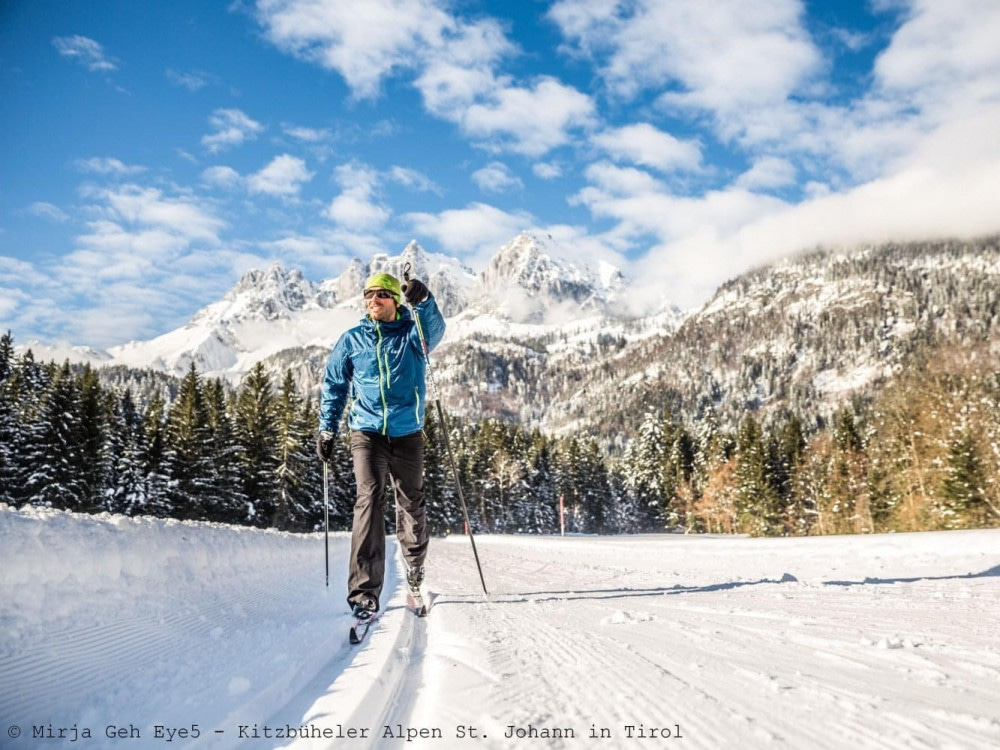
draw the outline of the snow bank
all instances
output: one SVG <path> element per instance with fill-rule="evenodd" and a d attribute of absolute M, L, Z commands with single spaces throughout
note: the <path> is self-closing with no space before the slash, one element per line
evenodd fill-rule
<path fill-rule="evenodd" d="M 343 596 L 348 536 L 331 534 L 331 588 L 326 590 L 322 535 L 297 535 L 209 524 L 105 515 L 87 516 L 41 509 L 14 510 L 0 505 L 0 535 L 4 557 L 0 572 L 0 624 L 4 633 L 0 654 L 0 726 L 19 725 L 26 734 L 21 746 L 30 746 L 32 726 L 58 729 L 75 726 L 101 730 L 111 721 L 148 728 L 156 724 L 178 727 L 229 721 L 238 715 L 265 716 L 284 703 L 328 661 L 315 655 L 336 652 L 340 639 L 334 621 L 347 622 Z M 110 742 L 96 733 L 93 748 Z"/>
<path fill-rule="evenodd" d="M 347 645 L 348 617 L 344 597 L 348 536 L 331 535 L 331 587 L 324 587 L 323 535 L 296 535 L 206 524 L 0 507 L 0 745 L 6 750 L 38 747 L 97 748 L 168 746 L 214 750 L 233 748 L 493 748 L 571 747 L 632 750 L 680 736 L 686 748 L 787 747 L 832 748 L 1000 747 L 1000 641 L 1000 530 L 796 539 L 661 535 L 626 537 L 480 537 L 477 542 L 491 596 L 483 597 L 467 538 L 433 539 L 428 564 L 431 613 L 421 621 L 406 612 L 400 561 L 388 567 L 381 624 L 360 649 Z M 138 732 L 143 741 L 123 744 L 112 732 Z"/>

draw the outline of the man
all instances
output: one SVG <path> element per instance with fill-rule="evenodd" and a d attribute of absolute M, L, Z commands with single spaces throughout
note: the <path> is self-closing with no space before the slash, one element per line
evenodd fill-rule
<path fill-rule="evenodd" d="M 407 584 L 415 591 L 422 583 L 429 538 L 423 489 L 425 381 L 426 361 L 420 338 L 420 328 L 430 350 L 442 340 L 446 324 L 432 295 L 420 280 L 411 280 L 404 286 L 388 273 L 376 273 L 368 279 L 363 290 L 367 315 L 360 323 L 343 334 L 329 356 L 322 385 L 317 453 L 322 461 L 329 461 L 341 416 L 348 403 L 348 427 L 357 489 L 352 535 L 347 597 L 355 616 L 365 620 L 379 610 L 385 565 L 384 509 L 388 480 L 394 485 L 398 505 L 397 534 L 407 567 Z M 400 305 L 403 293 L 413 312 Z"/>

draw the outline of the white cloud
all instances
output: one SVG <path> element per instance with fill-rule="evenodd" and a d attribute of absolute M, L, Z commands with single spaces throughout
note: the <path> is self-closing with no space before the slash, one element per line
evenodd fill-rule
<path fill-rule="evenodd" d="M 709 4 L 696 0 L 675 0 L 669 3 L 652 0 L 637 0 L 632 3 L 601 4 L 586 0 L 559 0 L 548 13 L 577 51 L 596 59 L 605 82 L 616 95 L 628 100 L 643 91 L 660 92 L 660 104 L 674 113 L 677 109 L 712 113 L 716 129 L 723 139 L 770 137 L 777 128 L 770 120 L 787 121 L 790 96 L 805 89 L 822 70 L 822 56 L 803 26 L 804 10 L 800 0 L 718 0 Z"/>
<path fill-rule="evenodd" d="M 413 190 L 420 192 L 429 192 L 441 195 L 441 188 L 432 180 L 426 175 L 414 169 L 398 166 L 393 166 L 385 177 L 390 180 Z"/>
<path fill-rule="evenodd" d="M 57 206 L 49 202 L 39 201 L 31 204 L 25 211 L 29 214 L 38 217 L 62 223 L 69 220 L 69 216 L 61 209 Z"/>
<path fill-rule="evenodd" d="M 679 170 L 695 171 L 701 167 L 701 150 L 697 143 L 689 140 L 683 141 L 647 123 L 638 123 L 622 127 L 609 129 L 592 137 L 592 142 L 618 160 L 630 161 L 635 164 L 652 167 L 663 172 Z"/>
<path fill-rule="evenodd" d="M 0 269 L 9 270 L 20 288 L 30 290 L 10 313 L 17 331 L 50 339 L 66 338 L 77 343 L 105 346 L 138 337 L 147 337 L 183 323 L 200 304 L 223 293 L 230 278 L 232 253 L 223 247 L 219 234 L 227 227 L 204 200 L 184 192 L 127 184 L 104 188 L 84 186 L 80 194 L 87 203 L 81 211 L 93 217 L 74 239 L 74 251 L 56 258 L 41 258 L 33 265 L 0 263 Z M 211 272 L 196 274 L 186 270 L 195 265 Z"/>
<path fill-rule="evenodd" d="M 287 154 L 283 154 L 274 158 L 271 162 L 258 172 L 247 177 L 247 188 L 252 193 L 262 193 L 271 195 L 288 197 L 298 195 L 301 189 L 302 184 L 311 180 L 315 174 L 307 170 L 305 162 L 301 159 Z"/>
<path fill-rule="evenodd" d="M 243 184 L 243 179 L 239 173 L 231 167 L 219 165 L 207 168 L 201 173 L 201 179 L 204 183 L 218 187 L 227 188 L 231 188 Z"/>
<path fill-rule="evenodd" d="M 258 17 L 269 40 L 282 50 L 342 74 L 355 96 L 367 99 L 378 95 L 382 79 L 398 70 L 414 70 L 416 83 L 428 112 L 459 125 L 464 134 L 490 149 L 536 156 L 569 142 L 572 129 L 592 126 L 595 107 L 589 96 L 546 75 L 524 86 L 493 72 L 500 60 L 516 51 L 497 21 L 487 18 L 465 21 L 447 13 L 445 4 L 434 0 L 345 0 L 335 3 L 321 3 L 314 0 L 258 0 Z"/>
<path fill-rule="evenodd" d="M 330 231 L 322 230 L 313 235 L 290 233 L 276 240 L 258 243 L 260 247 L 286 264 L 294 264 L 312 277 L 329 278 L 339 275 L 351 258 L 369 256 L 385 251 L 381 238 L 371 235 L 352 233 L 335 229 Z"/>
<path fill-rule="evenodd" d="M 678 100 L 702 108 L 725 111 L 783 100 L 819 69 L 820 55 L 801 23 L 805 12 L 799 0 L 721 0 L 708 4 L 695 0 L 676 0 L 668 3 L 655 0 L 638 0 L 632 3 L 605 4 L 584 0 L 559 0 L 550 11 L 550 16 L 560 27 L 564 35 L 588 54 L 603 57 L 602 74 L 619 95 L 630 97 L 643 88 L 664 89 L 671 85 L 681 85 Z"/>
<path fill-rule="evenodd" d="M 571 139 L 570 130 L 592 127 L 595 122 L 595 105 L 590 97 L 548 76 L 539 78 L 531 87 L 510 86 L 498 88 L 479 101 L 458 112 L 453 113 L 463 130 L 472 137 L 484 139 L 484 144 L 499 152 L 504 150 L 532 157 L 540 156 L 555 148 L 569 143 Z"/>
<path fill-rule="evenodd" d="M 196 92 L 209 85 L 214 84 L 218 84 L 219 80 L 216 76 L 200 71 L 194 71 L 186 72 L 168 68 L 165 72 L 165 76 L 170 83 L 186 89 L 192 92 Z"/>
<path fill-rule="evenodd" d="M 533 217 L 525 212 L 510 213 L 486 204 L 474 203 L 462 209 L 451 209 L 436 214 L 419 212 L 406 214 L 401 218 L 410 224 L 416 234 L 435 238 L 446 251 L 462 257 L 472 256 L 482 263 L 492 256 L 500 246 L 508 242 L 522 231 L 534 225 Z"/>
<path fill-rule="evenodd" d="M 325 142 L 331 140 L 332 134 L 329 129 L 321 129 L 296 126 L 289 124 L 283 124 L 282 129 L 285 134 L 295 139 L 303 142 L 312 144 Z"/>
<path fill-rule="evenodd" d="M 906 156 L 896 160 L 885 175 L 837 192 L 816 184 L 808 192 L 810 196 L 795 205 L 767 198 L 735 186 L 699 197 L 679 199 L 659 191 L 613 191 L 598 173 L 591 176 L 595 184 L 581 193 L 580 199 L 597 215 L 615 218 L 633 242 L 645 232 L 660 241 L 632 271 L 640 283 L 667 289 L 675 301 L 689 306 L 705 300 L 719 283 L 747 269 L 819 245 L 852 247 L 860 244 L 948 237 L 973 237 L 996 232 L 1000 226 L 1000 142 L 992 135 L 1000 131 L 1000 103 L 975 118 L 949 123 L 924 136 Z"/>
<path fill-rule="evenodd" d="M 555 179 L 562 176 L 563 170 L 559 164 L 550 162 L 536 162 L 532 163 L 532 171 L 534 175 L 540 179 L 547 180 Z"/>
<path fill-rule="evenodd" d="M 107 55 L 102 45 L 90 38 L 78 35 L 63 37 L 56 37 L 51 41 L 60 55 L 74 60 L 93 72 L 112 71 L 117 69 L 116 61 L 111 57 Z"/>
<path fill-rule="evenodd" d="M 88 194 L 103 201 L 108 220 L 134 226 L 141 231 L 163 234 L 186 242 L 198 240 L 214 244 L 218 242 L 218 233 L 225 226 L 224 222 L 206 209 L 203 202 L 189 196 L 169 197 L 162 190 L 129 184 L 111 189 L 96 190 Z"/>
<path fill-rule="evenodd" d="M 410 68 L 442 46 L 444 35 L 455 28 L 455 21 L 432 0 L 339 0 L 331 3 L 312 0 L 257 0 L 257 15 L 268 39 L 282 51 L 339 72 L 357 97 L 369 98 L 378 94 L 381 79 L 395 68 Z"/>
<path fill-rule="evenodd" d="M 907 19 L 894 36 L 889 47 L 880 54 L 875 65 L 877 84 L 888 93 L 905 98 L 911 103 L 946 117 L 953 115 L 957 106 L 964 112 L 972 104 L 995 102 L 1000 95 L 1000 45 L 997 41 L 1000 30 L 1000 5 L 992 0 L 953 0 L 943 3 L 932 0 L 911 0 Z"/>
<path fill-rule="evenodd" d="M 495 161 L 472 173 L 472 179 L 482 191 L 500 193 L 512 190 L 518 190 L 523 188 L 523 182 L 503 163 Z"/>
<path fill-rule="evenodd" d="M 79 159 L 74 162 L 75 167 L 80 171 L 93 173 L 102 175 L 121 176 L 135 175 L 146 171 L 145 167 L 133 165 L 127 165 L 118 159 L 110 157 L 93 157 L 86 159 Z"/>
<path fill-rule="evenodd" d="M 229 148 L 241 145 L 244 141 L 255 139 L 264 129 L 263 125 L 253 120 L 239 109 L 215 109 L 209 119 L 210 125 L 214 128 L 214 132 L 203 137 L 201 142 L 210 153 L 216 153 Z"/>
<path fill-rule="evenodd" d="M 598 189 L 602 194 L 613 195 L 631 195 L 647 193 L 657 193 L 667 191 L 664 183 L 643 170 L 631 167 L 619 167 L 608 162 L 597 162 L 587 167 L 585 175 L 594 187 L 585 190 Z"/>
<path fill-rule="evenodd" d="M 786 159 L 770 156 L 758 158 L 748 170 L 738 177 L 735 184 L 740 187 L 748 189 L 772 189 L 793 186 L 796 182 L 797 173 L 795 166 Z"/>
<path fill-rule="evenodd" d="M 344 164 L 335 169 L 335 178 L 344 190 L 332 200 L 324 214 L 347 230 L 365 232 L 379 229 L 391 217 L 391 211 L 383 204 L 379 202 L 376 195 L 379 179 L 378 172 L 362 164 Z"/>

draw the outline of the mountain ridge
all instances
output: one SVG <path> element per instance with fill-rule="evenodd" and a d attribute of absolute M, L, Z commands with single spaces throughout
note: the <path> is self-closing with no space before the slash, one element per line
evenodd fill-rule
<path fill-rule="evenodd" d="M 366 263 L 352 260 L 338 278 L 315 283 L 279 266 L 247 273 L 222 300 L 199 311 L 188 325 L 138 346 L 124 345 L 111 361 L 90 350 L 80 350 L 96 364 L 144 367 L 181 374 L 193 363 L 206 375 L 228 375 L 233 382 L 259 360 L 276 376 L 291 368 L 303 389 L 315 394 L 325 358 L 338 335 L 362 316 L 358 292 L 367 274 L 380 269 L 400 274 L 407 261 L 450 311 L 446 338 L 434 355 L 435 376 L 449 412 L 473 419 L 496 417 L 558 433 L 586 429 L 611 446 L 627 439 L 646 410 L 668 410 L 689 422 L 710 416 L 731 429 L 748 411 L 765 416 L 801 411 L 820 421 L 846 400 L 865 397 L 905 369 L 919 350 L 944 346 L 986 346 L 987 356 L 1000 360 L 1000 307 L 995 289 L 1000 288 L 999 238 L 820 249 L 742 274 L 723 284 L 701 308 L 685 313 L 672 309 L 639 319 L 622 314 L 619 301 L 628 284 L 618 271 L 572 264 L 548 251 L 548 241 L 524 233 L 502 247 L 478 277 L 453 258 L 428 253 L 413 242 L 398 256 L 379 254 Z"/>

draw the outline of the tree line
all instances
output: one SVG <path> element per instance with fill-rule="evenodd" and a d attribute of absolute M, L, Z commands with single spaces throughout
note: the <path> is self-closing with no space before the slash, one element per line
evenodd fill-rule
<path fill-rule="evenodd" d="M 762 421 L 750 411 L 733 431 L 724 429 L 710 401 L 689 421 L 657 408 L 640 415 L 634 435 L 622 454 L 609 456 L 593 437 L 580 434 L 553 436 L 499 419 L 448 419 L 447 430 L 474 530 L 503 533 L 625 533 L 668 530 L 783 535 L 846 533 L 1000 526 L 1000 374 L 967 351 L 929 358 L 900 376 L 870 401 L 844 404 L 829 417 L 785 413 Z M 295 531 L 315 531 L 323 522 L 323 467 L 313 452 L 318 406 L 300 393 L 290 370 L 276 384 L 260 363 L 235 388 L 201 375 L 194 365 L 169 393 L 159 378 L 139 395 L 118 372 L 109 386 L 92 367 L 36 363 L 30 351 L 18 356 L 9 332 L 0 339 L 0 501 L 19 507 L 28 504 L 92 513 L 105 512 L 223 522 Z M 429 411 L 426 426 L 425 487 L 433 533 L 462 532 L 464 521 L 439 422 Z M 331 529 L 349 529 L 355 488 L 345 435 L 329 464 L 329 514 Z M 390 501 L 386 520 L 389 530 L 395 525 Z"/>

